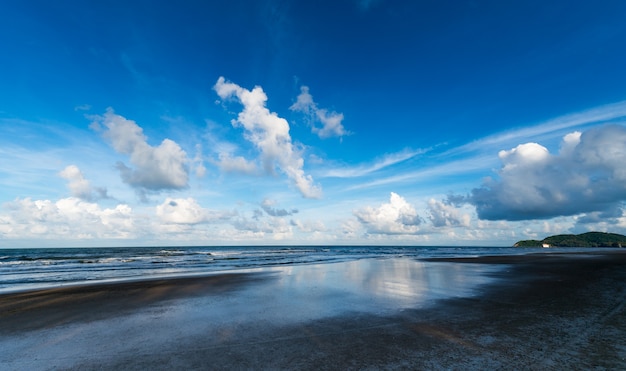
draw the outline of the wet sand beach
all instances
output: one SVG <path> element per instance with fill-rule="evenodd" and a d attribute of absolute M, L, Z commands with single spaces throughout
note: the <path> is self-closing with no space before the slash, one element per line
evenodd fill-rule
<path fill-rule="evenodd" d="M 313 369 L 626 369 L 626 251 L 591 251 L 584 253 L 437 259 L 368 259 L 342 263 L 296 266 L 189 277 L 69 287 L 0 295 L 0 369 Z"/>

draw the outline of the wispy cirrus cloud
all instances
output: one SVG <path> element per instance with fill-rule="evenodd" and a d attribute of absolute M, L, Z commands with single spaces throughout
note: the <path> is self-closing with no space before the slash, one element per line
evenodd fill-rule
<path fill-rule="evenodd" d="M 478 151 L 483 151 L 487 148 L 495 148 L 499 150 L 505 147 L 518 144 L 521 142 L 536 141 L 544 139 L 548 136 L 561 136 L 566 131 L 570 131 L 576 128 L 585 127 L 616 121 L 622 121 L 626 120 L 626 101 L 621 101 L 615 103 L 604 105 L 586 110 L 557 117 L 536 125 L 529 126 L 519 129 L 506 131 L 482 138 L 452 149 L 444 153 L 444 155 L 452 155 Z"/>
<path fill-rule="evenodd" d="M 5 191 L 13 190 L 18 194 L 28 194 L 49 197 L 57 193 L 53 186 L 58 180 L 58 185 L 62 185 L 62 181 L 56 175 L 69 163 L 89 163 L 96 167 L 101 165 L 103 157 L 99 149 L 106 147 L 99 140 L 94 141 L 84 135 L 86 131 L 73 127 L 56 123 L 36 122 L 11 118 L 0 118 L 0 189 L 0 196 Z"/>
<path fill-rule="evenodd" d="M 336 167 L 320 172 L 320 175 L 324 177 L 349 178 L 361 177 L 403 162 L 425 153 L 428 152 L 428 149 L 420 149 L 416 150 L 406 149 L 402 151 L 385 155 L 369 163 L 352 166 Z"/>
<path fill-rule="evenodd" d="M 419 168 L 407 169 L 389 176 L 381 177 L 371 181 L 350 186 L 347 190 L 353 190 L 392 184 L 407 183 L 418 180 L 429 179 L 472 173 L 483 172 L 485 177 L 489 175 L 498 167 L 498 161 L 497 153 L 506 148 L 511 148 L 523 143 L 533 140 L 559 138 L 575 128 L 580 128 L 596 126 L 608 122 L 623 122 L 626 118 L 626 101 L 621 101 L 570 114 L 565 115 L 534 125 L 515 130 L 506 131 L 482 138 L 448 150 L 439 152 L 429 151 L 429 155 L 419 164 Z M 360 174 L 354 170 L 353 174 Z M 345 174 L 351 174 L 348 170 Z"/>
<path fill-rule="evenodd" d="M 406 171 L 385 177 L 380 177 L 374 180 L 352 185 L 345 190 L 355 190 L 386 185 L 406 183 L 414 182 L 420 180 L 438 178 L 448 176 L 456 176 L 469 173 L 473 173 L 490 169 L 490 166 L 496 164 L 497 162 L 493 155 L 485 154 L 481 155 L 459 160 L 455 160 L 437 165 L 423 165 L 419 169 Z"/>

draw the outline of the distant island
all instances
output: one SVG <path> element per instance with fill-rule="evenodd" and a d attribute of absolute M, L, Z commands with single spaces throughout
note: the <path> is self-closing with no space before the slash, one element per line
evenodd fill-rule
<path fill-rule="evenodd" d="M 576 235 L 572 234 L 564 234 L 551 236 L 539 241 L 540 240 L 525 240 L 519 241 L 512 246 L 517 247 L 626 247 L 626 236 L 614 233 L 594 232 L 589 232 Z"/>

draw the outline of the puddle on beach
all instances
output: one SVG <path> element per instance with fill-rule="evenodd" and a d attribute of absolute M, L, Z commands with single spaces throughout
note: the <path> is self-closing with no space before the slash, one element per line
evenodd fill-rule
<path fill-rule="evenodd" d="M 424 262 L 409 259 L 396 258 L 398 259 L 373 259 L 359 260 L 336 265 L 305 267 L 292 267 L 292 272 L 282 279 L 288 283 L 293 280 L 298 281 L 302 276 L 310 275 L 305 282 L 298 282 L 299 285 L 319 284 L 329 290 L 340 290 L 359 300 L 369 303 L 374 307 L 381 307 L 391 310 L 424 306 L 437 299 L 472 295 L 477 286 L 489 282 L 490 278 L 485 274 L 494 267 L 484 266 L 474 266 L 466 264 L 459 264 Z M 319 273 L 316 278 L 315 273 Z"/>
<path fill-rule="evenodd" d="M 483 274 L 494 267 L 475 266 L 464 264 L 422 262 L 411 259 L 395 258 L 397 259 L 366 259 L 334 264 L 326 264 L 307 266 L 295 266 L 282 268 L 277 284 L 277 299 L 288 301 L 296 298 L 309 303 L 318 297 L 321 306 L 335 306 L 338 313 L 346 309 L 346 304 L 351 304 L 353 310 L 374 311 L 386 311 L 425 306 L 437 299 L 472 295 L 476 287 L 489 281 L 489 277 Z"/>
<path fill-rule="evenodd" d="M 433 262 L 423 262 L 407 258 L 387 259 L 365 259 L 338 263 L 290 266 L 267 268 L 257 270 L 273 275 L 272 279 L 253 284 L 235 292 L 227 293 L 222 297 L 209 296 L 191 299 L 193 304 L 179 307 L 180 315 L 200 318 L 210 313 L 213 321 L 231 321 L 237 318 L 242 321 L 251 318 L 280 323 L 310 320 L 357 312 L 384 315 L 410 308 L 420 308 L 434 304 L 439 299 L 476 295 L 480 286 L 493 280 L 488 274 L 500 270 L 502 266 L 492 265 Z"/>

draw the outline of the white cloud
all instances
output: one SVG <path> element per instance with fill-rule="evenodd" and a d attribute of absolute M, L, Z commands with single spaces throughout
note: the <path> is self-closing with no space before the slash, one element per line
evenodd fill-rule
<path fill-rule="evenodd" d="M 395 153 L 387 154 L 371 163 L 350 167 L 339 167 L 325 171 L 322 176 L 329 177 L 348 178 L 365 176 L 369 174 L 408 160 L 426 152 L 426 150 L 412 150 L 407 149 Z"/>
<path fill-rule="evenodd" d="M 325 109 L 320 109 L 314 101 L 312 96 L 309 92 L 309 88 L 306 86 L 302 86 L 300 95 L 297 97 L 297 101 L 290 107 L 290 110 L 304 113 L 309 117 L 312 132 L 316 134 L 323 139 L 333 137 L 340 137 L 351 134 L 347 131 L 346 131 L 342 124 L 344 117 L 342 113 L 330 112 Z M 321 128 L 316 125 L 317 122 L 321 123 Z"/>
<path fill-rule="evenodd" d="M 578 131 L 575 131 L 564 136 L 560 151 L 561 155 L 569 156 L 580 142 L 580 138 L 582 133 Z"/>
<path fill-rule="evenodd" d="M 447 176 L 474 173 L 497 165 L 492 153 L 508 146 L 516 146 L 522 140 L 527 141 L 532 140 L 537 141 L 551 139 L 556 135 L 564 135 L 573 128 L 582 128 L 609 122 L 621 122 L 626 116 L 626 100 L 615 103 L 601 106 L 580 112 L 561 116 L 536 125 L 525 127 L 521 129 L 507 131 L 488 136 L 444 152 L 432 157 L 437 165 L 431 166 L 426 165 L 415 171 L 402 173 L 387 177 L 381 177 L 369 182 L 348 187 L 349 190 L 354 190 L 392 184 L 397 184 L 412 182 L 427 178 L 439 178 Z M 568 139 L 575 143 L 577 132 L 569 133 L 573 136 Z M 332 171 L 334 176 L 342 175 L 342 169 Z M 350 171 L 344 174 L 350 175 Z"/>
<path fill-rule="evenodd" d="M 0 217 L 0 242 L 14 240 L 35 241 L 42 240 L 40 246 L 60 243 L 64 245 L 90 244 L 99 241 L 116 240 L 123 244 L 157 244 L 167 240 L 186 241 L 194 242 L 211 240 L 216 241 L 216 236 L 223 231 L 231 231 L 220 235 L 220 240 L 224 242 L 245 238 L 245 233 L 236 235 L 231 232 L 237 230 L 231 225 L 236 223 L 237 212 L 233 210 L 212 210 L 201 207 L 194 198 L 167 198 L 162 204 L 137 212 L 125 204 L 118 204 L 112 207 L 104 207 L 92 202 L 87 202 L 75 197 L 67 197 L 56 201 L 46 200 L 17 199 L 4 205 Z M 283 236 L 285 227 L 274 229 Z M 286 225 L 286 221 L 272 223 Z"/>
<path fill-rule="evenodd" d="M 395 193 L 391 192 L 389 203 L 384 203 L 378 207 L 374 208 L 369 206 L 353 212 L 356 217 L 364 226 L 369 233 L 382 234 L 414 234 L 420 231 L 419 226 L 422 221 L 414 207 L 410 204 L 402 197 Z"/>
<path fill-rule="evenodd" d="M 217 154 L 217 159 L 209 159 L 211 163 L 219 168 L 221 172 L 230 173 L 238 173 L 250 175 L 259 175 L 260 171 L 259 172 L 258 164 L 254 161 L 249 161 L 242 156 L 234 155 L 240 149 L 236 144 L 226 141 L 220 139 L 218 135 L 217 135 L 212 132 L 220 130 L 220 126 L 211 120 L 207 120 L 207 131 L 204 136 L 210 147 L 215 154 Z"/>
<path fill-rule="evenodd" d="M 72 196 L 77 197 L 83 199 L 87 199 L 91 198 L 92 189 L 90 183 L 84 177 L 82 173 L 78 167 L 74 165 L 68 165 L 64 170 L 59 173 L 59 176 L 68 180 L 69 182 L 68 186 L 72 192 Z"/>
<path fill-rule="evenodd" d="M 257 86 L 253 90 L 248 90 L 230 82 L 226 82 L 224 78 L 220 77 L 214 87 L 221 99 L 236 97 L 243 106 L 243 110 L 238 115 L 237 119 L 232 122 L 233 126 L 241 125 L 245 130 L 245 138 L 256 146 L 261 154 L 261 161 L 266 172 L 274 173 L 276 166 L 289 177 L 304 197 L 309 198 L 321 198 L 321 189 L 313 184 L 313 177 L 305 174 L 303 168 L 304 162 L 300 153 L 294 149 L 290 135 L 288 122 L 266 108 L 267 97 L 262 88 Z"/>
<path fill-rule="evenodd" d="M 528 168 L 533 168 L 544 165 L 549 159 L 549 151 L 544 147 L 536 143 L 525 143 L 527 144 L 522 144 L 508 151 L 504 150 L 499 152 L 498 156 L 504 165 L 503 171 L 514 171 L 517 167 Z"/>
<path fill-rule="evenodd" d="M 313 233 L 326 232 L 327 229 L 323 222 L 319 221 L 306 220 L 304 221 L 297 219 L 291 219 L 291 225 L 297 227 L 301 231 L 307 233 Z"/>
<path fill-rule="evenodd" d="M 268 218 L 248 218 L 243 216 L 233 220 L 232 224 L 237 230 L 254 237 L 254 239 L 269 237 L 276 240 L 281 240 L 287 238 L 292 237 L 293 233 L 292 226 L 285 218 L 272 217 Z"/>
<path fill-rule="evenodd" d="M 341 226 L 342 237 L 349 240 L 354 240 L 359 238 L 359 234 L 362 229 L 362 225 L 360 221 L 352 219 L 344 221 Z"/>
<path fill-rule="evenodd" d="M 9 212 L 3 216 L 3 237 L 23 239 L 33 238 L 52 239 L 119 239 L 136 237 L 137 229 L 134 220 L 132 210 L 128 205 L 120 204 L 113 208 L 102 208 L 97 204 L 81 200 L 75 197 L 61 199 L 55 202 L 48 200 L 17 199 L 4 205 Z"/>
<path fill-rule="evenodd" d="M 424 168 L 419 170 L 408 172 L 386 177 L 377 178 L 366 183 L 358 184 L 348 187 L 347 190 L 354 190 L 391 184 L 409 183 L 416 184 L 413 182 L 424 179 L 431 179 L 439 177 L 443 177 L 452 175 L 457 176 L 461 174 L 466 174 L 482 170 L 488 167 L 493 161 L 493 156 L 482 155 L 461 160 L 453 161 L 439 165 Z"/>
<path fill-rule="evenodd" d="M 130 155 L 130 162 L 135 168 L 131 168 L 120 162 L 117 167 L 121 174 L 123 181 L 143 193 L 147 191 L 158 191 L 168 189 L 180 189 L 188 186 L 188 170 L 186 166 L 187 160 L 186 154 L 177 143 L 169 139 L 165 139 L 156 147 L 149 145 L 141 127 L 134 122 L 114 113 L 112 109 L 108 109 L 103 116 L 96 116 L 91 128 L 103 130 L 102 135 L 118 153 Z"/>
<path fill-rule="evenodd" d="M 224 152 L 218 154 L 218 161 L 215 161 L 215 164 L 219 167 L 221 171 L 229 173 L 239 173 L 251 175 L 254 175 L 258 173 L 258 170 L 256 164 L 247 160 L 241 156 L 231 156 L 231 154 Z"/>
<path fill-rule="evenodd" d="M 233 212 L 227 212 L 211 211 L 200 206 L 194 198 L 168 198 L 161 204 L 156 206 L 156 215 L 162 222 L 174 224 L 197 224 L 206 222 L 210 222 L 218 220 L 226 220 L 236 214 Z"/>
<path fill-rule="evenodd" d="M 297 209 L 288 210 L 275 208 L 273 206 L 277 203 L 274 201 L 269 199 L 265 199 L 261 204 L 261 207 L 268 215 L 276 217 L 280 217 L 292 215 L 298 213 Z"/>
<path fill-rule="evenodd" d="M 69 165 L 58 174 L 63 178 L 69 180 L 68 186 L 73 196 L 88 201 L 90 201 L 101 198 L 107 198 L 107 192 L 105 188 L 92 187 L 90 183 L 84 176 L 78 167 L 74 165 Z"/>
<path fill-rule="evenodd" d="M 537 140 L 543 138 L 547 135 L 553 135 L 562 131 L 577 127 L 582 127 L 604 123 L 614 120 L 623 119 L 626 115 L 626 101 L 604 105 L 580 112 L 564 115 L 544 122 L 540 124 L 527 127 L 521 129 L 508 131 L 485 137 L 449 151 L 447 154 L 464 153 L 479 150 L 483 151 L 487 148 L 501 147 L 511 143 L 519 142 L 523 137 L 525 141 L 531 139 Z"/>
<path fill-rule="evenodd" d="M 428 217 L 434 227 L 454 227 L 456 226 L 469 227 L 470 223 L 470 215 L 462 213 L 460 210 L 450 203 L 446 202 L 438 201 L 434 199 L 430 199 L 428 202 Z"/>
<path fill-rule="evenodd" d="M 590 231 L 599 231 L 615 233 L 626 233 L 626 207 L 615 207 L 614 209 L 603 212 L 591 212 L 574 218 L 576 223 L 576 224 L 572 230 L 573 233 L 582 233 Z"/>
<path fill-rule="evenodd" d="M 167 223 L 182 224 L 195 224 L 203 222 L 206 220 L 206 213 L 197 203 L 194 199 L 190 198 L 184 199 L 177 199 L 167 198 L 164 202 L 156 207 L 156 215 L 163 221 Z"/>
<path fill-rule="evenodd" d="M 503 166 L 498 173 L 499 179 L 487 178 L 482 187 L 473 190 L 469 200 L 476 206 L 479 218 L 495 220 L 499 219 L 518 220 L 573 215 L 588 212 L 605 212 L 612 209 L 626 201 L 626 128 L 618 125 L 607 125 L 590 129 L 582 134 L 574 132 L 565 136 L 559 154 L 551 155 L 546 148 L 536 143 L 526 143 L 508 151 L 501 151 L 500 156 Z"/>

